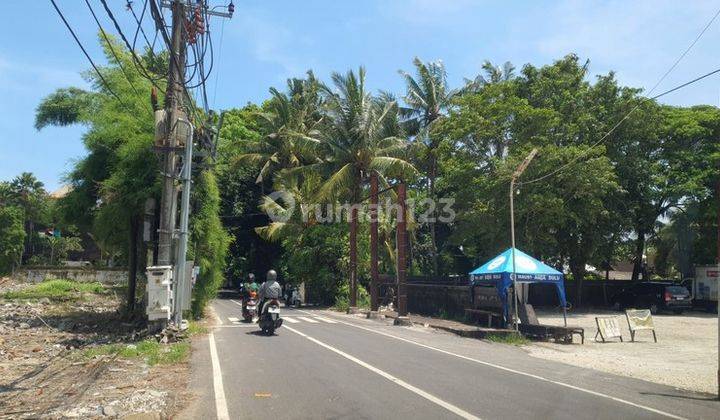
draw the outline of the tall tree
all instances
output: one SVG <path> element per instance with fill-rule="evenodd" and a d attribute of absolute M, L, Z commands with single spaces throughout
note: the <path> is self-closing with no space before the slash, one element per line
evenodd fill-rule
<path fill-rule="evenodd" d="M 90 153 L 77 163 L 69 178 L 72 190 L 61 202 L 60 207 L 66 211 L 65 219 L 77 219 L 77 225 L 91 229 L 96 242 L 121 249 L 129 264 L 128 291 L 126 313 L 131 316 L 135 308 L 138 267 L 143 256 L 140 229 L 146 199 L 158 195 L 158 161 L 152 150 L 154 135 L 154 123 L 149 108 L 151 84 L 135 69 L 130 52 L 109 36 L 98 36 L 110 65 L 99 69 L 108 86 L 94 73 L 85 73 L 85 77 L 94 89 L 89 91 L 75 88 L 60 89 L 43 100 L 37 107 L 36 128 L 41 129 L 48 125 L 82 124 L 89 127 L 82 140 Z M 110 93 L 110 89 L 121 98 L 122 103 Z"/>
<path fill-rule="evenodd" d="M 409 134 L 415 137 L 415 144 L 419 146 L 422 169 L 426 176 L 426 185 L 428 196 L 431 200 L 436 200 L 435 186 L 438 175 L 437 151 L 441 138 L 432 135 L 432 127 L 448 110 L 452 103 L 452 99 L 457 95 L 457 91 L 449 89 L 447 82 L 447 75 L 444 65 L 441 61 L 424 63 L 417 57 L 413 60 L 416 76 L 400 71 L 406 85 L 406 93 L 403 98 L 406 106 L 399 111 Z M 438 256 L 434 206 L 430 216 L 429 227 L 431 238 L 433 269 L 433 274 L 439 275 Z"/>
<path fill-rule="evenodd" d="M 354 205 L 359 204 L 363 187 L 367 181 L 371 171 L 376 171 L 383 184 L 387 185 L 387 177 L 406 177 L 416 172 L 414 166 L 404 159 L 407 147 L 406 140 L 388 134 L 389 120 L 397 119 L 398 108 L 396 103 L 375 99 L 366 88 L 365 81 L 366 71 L 362 66 L 357 73 L 349 71 L 345 74 L 333 73 L 332 77 L 334 90 L 327 86 L 323 88 L 327 104 L 327 124 L 318 134 L 319 153 L 323 161 L 305 166 L 296 171 L 288 171 L 289 175 L 313 172 L 321 174 L 325 179 L 318 191 L 318 198 L 327 202 L 334 202 L 340 198 Z M 357 207 L 353 206 L 350 212 L 350 267 L 351 305 L 355 304 L 357 289 L 357 240 L 358 216 Z"/>
<path fill-rule="evenodd" d="M 272 183 L 272 175 L 283 169 L 298 167 L 305 164 L 314 162 L 316 157 L 314 153 L 316 144 L 312 137 L 317 132 L 322 120 L 320 109 L 322 102 L 320 94 L 320 83 L 310 70 L 306 79 L 289 79 L 287 83 L 287 92 L 281 92 L 274 88 L 270 88 L 271 98 L 263 107 L 263 111 L 257 114 L 261 132 L 265 133 L 265 137 L 248 142 L 243 148 L 245 150 L 235 158 L 237 164 L 251 163 L 260 167 L 256 183 Z"/>

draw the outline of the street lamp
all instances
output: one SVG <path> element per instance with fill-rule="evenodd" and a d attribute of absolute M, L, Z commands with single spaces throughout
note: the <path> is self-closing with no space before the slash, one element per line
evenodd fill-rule
<path fill-rule="evenodd" d="M 513 292 L 514 324 L 515 330 L 518 331 L 518 303 L 516 275 L 515 254 L 515 238 L 514 215 L 514 197 L 515 183 L 516 179 L 520 177 L 537 153 L 539 149 L 533 148 L 532 150 L 514 172 L 511 179 L 509 195 L 510 201 L 511 242 L 512 274 L 513 287 L 514 293 Z"/>

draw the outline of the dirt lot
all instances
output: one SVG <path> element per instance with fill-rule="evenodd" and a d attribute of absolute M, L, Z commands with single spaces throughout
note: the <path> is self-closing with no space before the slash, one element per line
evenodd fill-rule
<path fill-rule="evenodd" d="M 136 324 L 123 322 L 119 313 L 120 301 L 117 291 L 104 289 L 100 292 L 78 292 L 69 297 L 65 295 L 48 298 L 9 298 L 9 293 L 23 293 L 28 286 L 2 279 L 0 286 L 0 418 L 122 418 L 130 414 L 144 413 L 151 418 L 165 418 L 175 413 L 187 398 L 188 365 L 182 348 L 160 343 Z"/>
<path fill-rule="evenodd" d="M 713 393 L 717 392 L 716 375 L 718 367 L 718 323 L 717 314 L 692 312 L 681 315 L 653 315 L 658 339 L 658 343 L 654 343 L 651 331 L 641 331 L 636 334 L 636 342 L 630 342 L 630 334 L 624 314 L 617 312 L 597 311 L 568 315 L 568 325 L 585 327 L 585 345 L 578 344 L 568 345 L 549 343 L 534 343 L 525 347 L 533 356 L 665 384 L 679 388 L 702 392 Z M 619 316 L 620 324 L 624 342 L 615 339 L 605 343 L 593 341 L 597 329 L 594 316 Z M 563 325 L 562 315 L 548 312 L 537 312 L 540 322 L 555 325 Z"/>

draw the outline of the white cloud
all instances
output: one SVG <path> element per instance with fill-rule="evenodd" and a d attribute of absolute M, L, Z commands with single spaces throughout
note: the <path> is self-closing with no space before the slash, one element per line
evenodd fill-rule
<path fill-rule="evenodd" d="M 284 26 L 276 20 L 264 17 L 259 13 L 248 10 L 233 24 L 236 29 L 232 29 L 236 42 L 244 43 L 248 45 L 255 59 L 261 62 L 270 63 L 280 66 L 282 70 L 277 77 L 280 82 L 288 78 L 302 75 L 305 71 L 313 66 L 314 60 L 299 56 L 298 49 L 311 45 L 312 41 L 309 37 L 295 33 L 286 26 Z"/>
<path fill-rule="evenodd" d="M 612 69 L 617 71 L 619 76 L 625 83 L 650 89 L 678 58 L 717 11 L 717 2 L 685 2 L 649 0 L 629 2 L 616 0 L 597 3 L 565 1 L 537 16 L 528 17 L 524 24 L 527 29 L 532 22 L 542 21 L 539 27 L 527 30 L 536 32 L 537 36 L 532 45 L 540 54 L 553 59 L 574 51 L 584 58 L 591 58 L 591 69 L 595 73 L 604 73 Z M 703 49 L 707 50 L 720 33 L 720 17 L 673 73 L 655 92 L 703 72 L 707 66 L 715 67 L 718 60 L 709 60 Z"/>

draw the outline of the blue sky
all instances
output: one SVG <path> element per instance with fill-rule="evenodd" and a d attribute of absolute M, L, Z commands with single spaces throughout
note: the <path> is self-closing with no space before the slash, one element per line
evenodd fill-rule
<path fill-rule="evenodd" d="M 332 72 L 367 66 L 369 86 L 402 94 L 403 86 L 397 70 L 410 68 L 413 57 L 445 61 L 451 84 L 458 86 L 464 78 L 477 74 L 483 61 L 543 65 L 571 52 L 591 60 L 591 72 L 598 75 L 614 69 L 623 84 L 649 89 L 681 54 L 720 6 L 718 1 L 545 1 L 415 0 L 303 0 L 236 0 L 235 18 L 225 22 L 216 91 L 214 75 L 209 83 L 209 97 L 217 110 L 265 100 L 269 86 L 283 86 L 286 78 L 303 74 L 310 67 L 324 80 Z M 0 130 L 0 180 L 8 180 L 23 171 L 32 171 L 52 191 L 60 186 L 63 174 L 85 153 L 81 141 L 82 127 L 47 128 L 39 132 L 33 128 L 34 110 L 40 100 L 59 87 L 86 85 L 80 75 L 89 65 L 47 0 L 8 0 L 3 3 L 4 23 L 0 28 Z M 717 46 L 720 39 L 720 17 L 655 94 L 720 66 Z M 83 0 L 56 0 L 94 59 L 103 62 L 95 37 L 96 27 Z M 720 77 L 714 77 L 664 98 L 664 102 L 677 105 L 716 104 L 720 101 Z M 109 1 L 125 28 L 132 27 L 123 0 Z M 218 50 L 222 22 L 211 22 Z M 103 12 L 98 0 L 93 0 L 97 12 Z"/>

